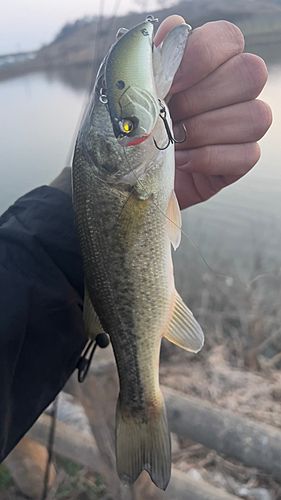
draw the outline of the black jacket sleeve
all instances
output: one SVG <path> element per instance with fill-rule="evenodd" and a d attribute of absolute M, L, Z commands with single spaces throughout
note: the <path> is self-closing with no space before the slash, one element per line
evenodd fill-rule
<path fill-rule="evenodd" d="M 71 198 L 66 194 L 54 188 L 43 186 L 32 191 L 21 198 L 0 217 L 0 460 L 1 462 L 61 389 L 72 372 L 75 368 L 86 341 L 83 330 L 82 313 L 83 279 L 82 265 L 78 242 L 74 226 L 74 218 Z"/>

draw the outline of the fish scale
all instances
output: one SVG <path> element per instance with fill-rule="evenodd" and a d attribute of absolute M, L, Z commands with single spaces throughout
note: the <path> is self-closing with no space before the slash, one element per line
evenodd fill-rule
<path fill-rule="evenodd" d="M 89 337 L 95 337 L 101 327 L 110 335 L 118 370 L 120 390 L 116 414 L 116 448 L 117 470 L 122 480 L 134 482 L 143 469 L 147 471 L 157 486 L 165 490 L 169 481 L 171 469 L 171 448 L 164 400 L 159 385 L 159 359 L 161 340 L 164 336 L 184 349 L 196 352 L 204 345 L 202 330 L 175 290 L 171 252 L 171 242 L 176 249 L 180 239 L 180 212 L 174 192 L 174 146 L 160 152 L 155 146 L 154 139 L 160 144 L 166 140 L 163 122 L 159 115 L 159 100 L 163 99 L 170 88 L 174 74 L 181 60 L 188 29 L 185 24 L 175 28 L 167 37 L 160 48 L 153 49 L 151 22 L 145 21 L 127 32 L 118 40 L 101 66 L 92 95 L 78 134 L 73 161 L 73 202 L 85 273 L 85 300 L 84 307 L 85 329 Z M 120 86 L 130 97 L 125 115 L 120 104 Z M 149 79 L 141 78 L 140 65 L 148 70 Z M 107 83 L 108 103 L 105 103 L 105 90 L 101 87 L 105 79 Z M 172 126 L 167 109 L 167 126 Z M 163 89 L 157 95 L 156 88 Z M 149 105 L 144 109 L 145 99 Z M 171 58 L 171 47 L 175 52 Z"/>

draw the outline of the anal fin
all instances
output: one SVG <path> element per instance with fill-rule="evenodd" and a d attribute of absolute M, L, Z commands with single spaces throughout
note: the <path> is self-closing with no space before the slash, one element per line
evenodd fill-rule
<path fill-rule="evenodd" d="M 179 295 L 175 290 L 175 299 L 174 306 L 167 333 L 165 333 L 165 338 L 176 345 L 188 351 L 198 353 L 204 345 L 204 334 L 199 324 L 193 315 L 193 314 L 184 303 Z"/>

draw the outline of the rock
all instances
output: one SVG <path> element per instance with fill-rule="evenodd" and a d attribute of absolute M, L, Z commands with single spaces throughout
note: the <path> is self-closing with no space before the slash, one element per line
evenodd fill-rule
<path fill-rule="evenodd" d="M 64 392 L 61 392 L 59 396 L 58 405 L 57 416 L 58 420 L 70 425 L 73 425 L 76 430 L 79 430 L 80 433 L 86 436 L 91 436 L 92 434 L 88 419 L 85 413 L 83 406 L 71 395 Z M 47 408 L 46 413 L 49 414 L 52 408 L 53 403 Z"/>
<path fill-rule="evenodd" d="M 252 488 L 250 489 L 246 487 L 241 487 L 239 490 L 238 494 L 249 499 L 250 500 L 273 500 L 272 496 L 268 490 L 264 488 Z"/>
<path fill-rule="evenodd" d="M 193 468 L 191 468 L 187 473 L 186 471 L 186 476 L 190 477 L 192 480 L 199 481 L 199 482 L 202 481 L 202 477 L 200 473 L 197 469 Z"/>
<path fill-rule="evenodd" d="M 43 486 L 47 461 L 48 457 L 48 453 L 45 447 L 24 436 L 18 444 L 6 459 L 5 464 L 8 468 L 11 475 L 16 485 L 21 492 L 29 498 L 37 500 L 41 497 L 43 490 Z M 48 485 L 50 489 L 54 484 L 56 477 L 56 473 L 54 465 L 52 463 L 50 469 L 49 481 Z"/>

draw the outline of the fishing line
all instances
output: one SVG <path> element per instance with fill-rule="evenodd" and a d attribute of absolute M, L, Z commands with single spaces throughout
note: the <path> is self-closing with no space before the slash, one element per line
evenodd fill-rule
<path fill-rule="evenodd" d="M 226 279 L 230 279 L 234 281 L 239 283 L 243 288 L 248 289 L 258 280 L 268 276 L 273 276 L 272 272 L 261 273 L 255 277 L 247 283 L 241 280 L 240 276 L 235 276 L 228 273 L 224 273 L 215 269 L 209 264 L 207 260 L 203 255 L 198 245 L 192 238 L 189 234 L 182 229 L 182 227 L 178 226 L 175 221 L 170 219 L 167 214 L 163 211 L 159 205 L 152 198 L 152 202 L 157 209 L 162 215 L 164 217 L 181 231 L 181 233 L 197 252 L 201 260 L 205 265 L 209 271 L 217 277 L 220 277 Z M 150 195 L 145 188 L 141 180 L 136 174 L 133 168 L 131 168 L 130 162 L 127 156 L 127 151 L 123 147 L 124 156 L 128 166 L 129 166 L 129 172 L 133 175 L 144 191 L 149 197 Z M 120 0 L 116 0 L 114 7 L 115 10 L 114 15 L 115 17 L 121 1 Z M 100 10 L 99 14 L 101 19 L 102 13 L 102 5 L 100 0 Z M 103 183 L 107 183 L 107 181 L 99 176 L 98 177 Z M 132 193 L 128 197 L 126 201 L 124 207 L 128 201 L 133 193 L 133 186 L 132 189 Z M 96 28 L 95 37 L 97 36 L 98 31 Z M 148 169 L 146 173 L 150 170 Z M 96 43 L 95 46 L 96 49 Z"/>
<path fill-rule="evenodd" d="M 281 275 L 281 268 L 279 268 L 278 272 L 273 274 L 272 272 L 268 272 L 262 273 L 258 275 L 248 282 L 247 287 L 247 288 L 251 288 L 251 286 L 259 280 L 265 278 L 270 277 L 279 278 Z"/>
<path fill-rule="evenodd" d="M 225 280 L 230 279 L 234 281 L 239 283 L 244 289 L 249 290 L 254 283 L 261 278 L 268 276 L 272 276 L 272 273 L 264 273 L 258 275 L 247 283 L 241 280 L 239 276 L 236 276 L 229 274 L 224 273 L 220 271 L 216 270 L 211 266 L 203 255 L 197 243 L 193 240 L 191 236 L 187 233 L 173 220 L 168 217 L 168 216 L 155 201 L 152 197 L 152 202 L 165 219 L 169 221 L 181 231 L 181 233 L 192 246 L 198 253 L 201 260 L 206 266 L 211 273 L 218 277 L 224 278 Z M 130 173 L 132 173 L 144 191 L 149 198 L 150 195 L 145 188 L 140 178 L 136 174 L 132 168 Z M 125 148 L 124 149 L 124 155 L 128 165 L 130 168 L 130 165 Z"/>
<path fill-rule="evenodd" d="M 104 1 L 100 0 L 99 3 L 98 14 L 95 18 L 95 22 L 93 26 L 93 53 L 92 64 L 93 62 L 92 74 L 89 87 L 88 94 L 90 94 L 91 93 L 95 83 L 95 78 L 97 73 L 98 72 L 93 70 L 97 67 L 97 63 L 99 44 L 99 40 L 98 36 L 101 32 L 101 28 L 103 24 L 103 5 Z"/>
<path fill-rule="evenodd" d="M 112 25 L 114 22 L 117 16 L 118 11 L 121 4 L 121 0 L 115 0 L 115 3 L 112 10 L 112 15 L 110 19 L 110 24 Z M 109 35 L 106 39 L 106 45 L 109 45 L 111 38 L 112 35 L 110 31 L 109 30 Z"/>
<path fill-rule="evenodd" d="M 259 274 L 252 279 L 245 283 L 237 274 L 236 276 L 229 273 L 225 273 L 215 269 L 212 267 L 202 253 L 198 244 L 194 241 L 190 235 L 186 232 L 173 220 L 168 217 L 168 216 L 155 201 L 153 198 L 152 202 L 154 205 L 164 218 L 170 222 L 180 230 L 182 234 L 185 238 L 197 252 L 201 260 L 212 274 L 225 280 L 230 279 L 240 284 L 243 289 L 249 290 L 253 284 L 264 277 L 273 276 L 273 272 L 267 272 Z M 142 188 L 149 198 L 150 195 L 143 184 L 141 178 L 141 173 L 139 178 L 133 167 L 131 167 L 129 158 L 128 158 L 126 149 L 127 148 L 123 147 L 124 158 L 129 168 L 129 174 L 132 174 L 133 176 Z M 114 189 L 120 193 L 121 192 L 116 185 L 113 178 L 112 183 L 98 175 L 97 174 L 98 179 L 105 184 L 111 184 L 112 189 Z M 130 185 L 131 191 L 128 196 L 124 204 L 123 208 L 124 208 L 133 194 L 134 190 L 134 186 Z M 84 151 L 90 163 L 93 161 L 87 151 Z M 145 173 L 147 174 L 154 165 L 147 169 Z M 281 268 L 278 274 L 281 275 Z M 122 209 L 121 213 L 119 217 L 121 216 L 123 209 Z M 125 193 L 122 191 L 123 195 Z"/>
<path fill-rule="evenodd" d="M 104 18 L 103 14 L 104 0 L 100 0 L 99 5 L 99 15 L 97 23 L 97 28 L 95 36 L 96 40 L 95 39 L 96 47 L 95 51 L 96 53 L 96 57 L 100 56 L 99 55 L 100 49 L 100 40 L 102 32 L 103 26 L 103 22 Z"/>
<path fill-rule="evenodd" d="M 93 71 L 97 65 L 93 64 L 92 75 L 90 79 L 89 86 L 84 99 L 84 104 L 83 104 L 79 115 L 71 143 L 66 159 L 66 165 L 71 166 L 73 157 L 76 140 L 82 121 L 88 106 L 89 99 L 89 95 L 92 92 L 94 85 L 97 72 Z M 98 15 L 94 24 L 93 37 L 93 61 L 96 61 L 98 55 L 97 46 L 97 36 L 101 29 L 100 25 L 104 24 L 102 22 L 104 17 L 103 14 L 103 4 L 102 0 L 100 0 L 99 9 Z M 111 23 L 115 22 L 116 17 L 121 4 L 121 0 L 116 0 L 113 9 L 113 13 L 111 19 Z M 105 39 L 108 41 L 108 38 Z"/>

